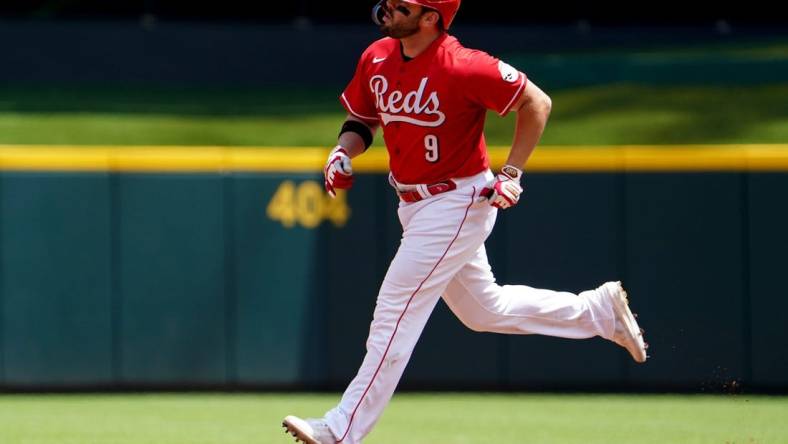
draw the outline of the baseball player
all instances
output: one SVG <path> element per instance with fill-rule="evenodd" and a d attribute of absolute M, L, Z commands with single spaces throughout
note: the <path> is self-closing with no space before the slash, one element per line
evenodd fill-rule
<path fill-rule="evenodd" d="M 364 153 L 378 128 L 382 129 L 390 160 L 389 182 L 400 200 L 398 214 L 403 230 L 402 241 L 380 288 L 366 345 L 367 351 L 361 367 L 336 406 L 319 419 L 284 418 L 283 427 L 298 440 L 309 444 L 359 443 L 368 435 L 388 404 L 429 317 L 440 297 L 465 325 L 476 331 L 516 334 L 537 334 L 579 339 L 600 336 L 622 345 L 638 363 L 646 362 L 646 346 L 620 282 L 609 282 L 578 295 L 517 285 L 497 285 L 487 258 L 484 243 L 493 228 L 498 211 L 517 205 L 522 191 L 522 169 L 543 132 L 551 107 L 551 99 L 519 70 L 483 52 L 463 47 L 448 31 L 460 5 L 460 0 L 383 0 L 373 8 L 373 18 L 386 36 L 370 45 L 360 58 L 355 74 L 339 99 L 348 113 L 336 146 L 329 155 L 324 171 L 326 191 L 333 197 L 336 189 L 349 189 L 353 183 L 352 159 Z M 514 111 L 517 115 L 514 140 L 505 166 L 496 174 L 491 173 L 483 131 L 486 113 L 490 109 L 503 116 Z"/>

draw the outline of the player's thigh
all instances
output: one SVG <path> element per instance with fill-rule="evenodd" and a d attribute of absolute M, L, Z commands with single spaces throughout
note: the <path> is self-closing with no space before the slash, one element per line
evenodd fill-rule
<path fill-rule="evenodd" d="M 444 292 L 443 297 L 449 307 L 462 322 L 471 323 L 477 322 L 496 309 L 496 305 L 501 303 L 500 296 L 501 288 L 496 282 L 488 261 L 485 248 L 482 244 L 474 254 L 473 258 L 469 261 L 455 274 Z"/>
<path fill-rule="evenodd" d="M 406 289 L 420 288 L 425 291 L 434 286 L 440 287 L 440 294 L 454 275 L 469 261 L 473 261 L 477 252 L 490 232 L 484 225 L 487 217 L 486 213 L 470 208 L 474 202 L 473 193 L 466 194 L 458 194 L 442 196 L 433 201 L 425 201 L 400 209 L 401 217 L 405 222 L 402 241 L 385 277 L 384 284 Z"/>

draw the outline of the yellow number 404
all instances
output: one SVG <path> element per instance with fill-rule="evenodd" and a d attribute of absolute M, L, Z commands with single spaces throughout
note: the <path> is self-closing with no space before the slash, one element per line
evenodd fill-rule
<path fill-rule="evenodd" d="M 330 220 L 334 226 L 341 227 L 345 225 L 350 215 L 350 210 L 346 198 L 346 193 L 338 192 L 336 198 L 332 199 L 324 191 L 322 185 L 315 181 L 305 181 L 296 186 L 295 182 L 287 180 L 281 183 L 267 206 L 266 213 L 269 218 L 280 222 L 284 227 L 291 228 L 297 224 L 309 229 L 318 227 L 323 220 Z"/>

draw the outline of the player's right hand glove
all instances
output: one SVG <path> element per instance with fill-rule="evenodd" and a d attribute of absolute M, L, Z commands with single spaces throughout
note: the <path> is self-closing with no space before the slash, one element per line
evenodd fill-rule
<path fill-rule="evenodd" d="M 351 164 L 351 160 L 346 150 L 338 144 L 330 153 L 324 169 L 324 185 L 327 192 L 332 198 L 336 198 L 336 189 L 350 189 L 353 183 L 353 176 Z"/>
<path fill-rule="evenodd" d="M 523 190 L 520 184 L 522 174 L 522 170 L 510 165 L 505 165 L 497 176 L 482 191 L 482 196 L 486 196 L 490 204 L 494 207 L 501 209 L 506 209 L 518 203 L 521 194 Z"/>

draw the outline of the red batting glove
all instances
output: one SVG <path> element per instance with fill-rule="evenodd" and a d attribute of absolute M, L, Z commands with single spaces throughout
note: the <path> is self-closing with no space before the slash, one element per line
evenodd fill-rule
<path fill-rule="evenodd" d="M 500 172 L 488 185 L 485 189 L 483 189 L 481 195 L 487 197 L 490 204 L 494 207 L 501 209 L 506 209 L 518 203 L 521 194 L 523 190 L 520 184 L 520 180 L 522 176 L 522 170 L 510 165 L 505 165 Z"/>
<path fill-rule="evenodd" d="M 354 178 L 352 171 L 351 160 L 346 150 L 338 144 L 330 153 L 324 169 L 324 185 L 327 192 L 332 198 L 336 198 L 336 193 L 335 189 L 348 189 L 352 187 Z"/>

